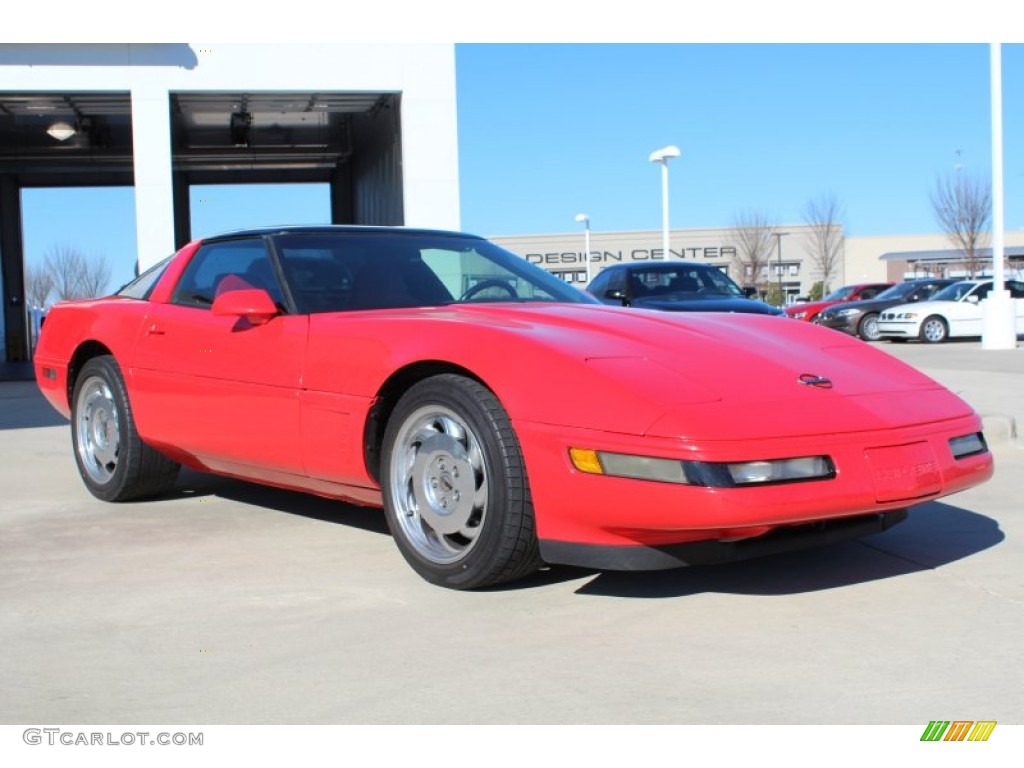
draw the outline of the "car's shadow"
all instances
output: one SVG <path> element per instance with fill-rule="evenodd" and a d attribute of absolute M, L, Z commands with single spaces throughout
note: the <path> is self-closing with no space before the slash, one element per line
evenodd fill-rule
<path fill-rule="evenodd" d="M 838 588 L 935 569 L 985 550 L 1000 543 L 1006 537 L 995 520 L 959 507 L 939 502 L 932 502 L 912 508 L 906 521 L 887 532 L 826 546 L 723 565 L 693 567 L 669 571 L 641 572 L 602 572 L 577 590 L 578 594 L 646 598 L 677 597 L 707 592 L 770 596 L 805 593 Z"/>
<path fill-rule="evenodd" d="M 233 501 L 331 523 L 349 526 L 375 533 L 390 535 L 384 516 L 379 509 L 359 506 L 300 492 L 286 490 L 195 471 L 183 467 L 175 491 L 164 498 L 215 496 Z"/>
<path fill-rule="evenodd" d="M 805 593 L 838 588 L 935 569 L 993 547 L 1006 538 L 995 520 L 963 508 L 939 502 L 932 502 L 912 508 L 907 520 L 889 531 L 860 539 L 801 551 L 727 564 L 645 572 L 619 572 L 551 565 L 526 578 L 484 590 L 502 592 L 535 588 L 584 579 L 576 594 L 639 598 L 673 598 L 709 592 L 769 596 Z M 382 511 L 183 469 L 174 497 L 213 495 L 227 499 L 334 524 L 350 526 L 381 535 L 390 535 Z"/>
<path fill-rule="evenodd" d="M 68 420 L 57 412 L 43 397 L 34 381 L 13 380 L 13 381 L 0 380 L 0 430 L 35 428 L 68 425 Z"/>

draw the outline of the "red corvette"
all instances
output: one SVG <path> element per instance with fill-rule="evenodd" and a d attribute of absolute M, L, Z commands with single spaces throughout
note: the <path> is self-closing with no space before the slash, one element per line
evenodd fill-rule
<path fill-rule="evenodd" d="M 473 588 L 522 577 L 546 562 L 614 569 L 662 568 L 743 558 L 880 531 L 905 518 L 906 507 L 967 488 L 990 478 L 994 466 L 976 413 L 953 393 L 883 352 L 822 328 L 769 316 L 661 312 L 607 307 L 485 240 L 463 234 L 390 228 L 304 227 L 240 232 L 193 242 L 109 298 L 59 304 L 49 314 L 35 359 L 38 385 L 55 408 L 70 418 L 73 453 L 86 488 L 102 500 L 121 501 L 169 492 L 180 465 L 382 508 L 403 557 L 427 580 L 450 587 Z"/>

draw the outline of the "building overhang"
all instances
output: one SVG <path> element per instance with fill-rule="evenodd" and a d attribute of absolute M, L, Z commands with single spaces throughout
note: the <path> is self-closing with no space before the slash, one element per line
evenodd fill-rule
<path fill-rule="evenodd" d="M 884 253 L 879 259 L 887 261 L 894 261 L 943 263 L 963 261 L 966 257 L 963 249 L 942 249 L 938 250 L 902 251 Z M 1006 246 L 1004 250 L 1004 256 L 1009 259 L 1024 258 L 1024 246 Z M 982 248 L 977 250 L 976 258 L 983 260 L 992 260 L 992 248 Z"/>

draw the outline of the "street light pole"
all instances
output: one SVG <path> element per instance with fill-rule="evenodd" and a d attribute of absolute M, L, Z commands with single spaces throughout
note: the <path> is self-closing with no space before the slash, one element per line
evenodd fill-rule
<path fill-rule="evenodd" d="M 672 144 L 649 154 L 649 161 L 660 164 L 662 169 L 662 246 L 664 259 L 670 258 L 669 226 L 668 169 L 668 160 L 680 156 L 680 149 Z"/>
<path fill-rule="evenodd" d="M 774 232 L 777 242 L 778 274 L 778 287 L 780 306 L 785 306 L 785 298 L 783 294 L 782 279 L 783 270 L 782 259 L 782 252 L 781 237 L 788 236 L 788 232 Z"/>
<path fill-rule="evenodd" d="M 590 217 L 583 213 L 576 214 L 575 220 L 584 224 L 584 241 L 585 245 L 584 252 L 584 257 L 586 280 L 588 286 L 591 280 L 590 259 Z"/>

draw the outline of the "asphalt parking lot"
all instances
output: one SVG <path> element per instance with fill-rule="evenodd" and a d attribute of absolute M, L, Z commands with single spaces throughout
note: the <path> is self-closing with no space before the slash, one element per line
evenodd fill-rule
<path fill-rule="evenodd" d="M 1024 350 L 984 352 L 977 343 L 880 345 L 956 390 L 983 415 L 998 463 L 995 479 L 978 488 L 915 508 L 906 524 L 861 541 L 739 564 L 627 575 L 556 567 L 508 587 L 464 594 L 429 586 L 404 565 L 378 512 L 195 473 L 184 473 L 174 496 L 147 503 L 108 505 L 91 498 L 74 469 L 67 424 L 42 401 L 29 381 L 0 383 L 0 678 L 0 723 L 97 724 L 425 723 L 922 724 L 938 718 L 1024 723 L 1024 675 L 1019 642 L 1024 636 L 1024 506 L 1021 502 L 1024 449 L 1013 428 L 1024 424 Z"/>

